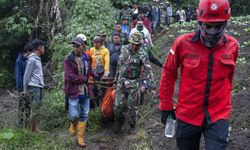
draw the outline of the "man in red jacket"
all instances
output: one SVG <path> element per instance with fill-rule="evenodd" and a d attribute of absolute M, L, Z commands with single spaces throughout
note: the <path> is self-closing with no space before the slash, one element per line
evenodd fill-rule
<path fill-rule="evenodd" d="M 85 131 L 88 118 L 89 109 L 90 105 L 90 96 L 91 90 L 89 85 L 89 81 L 90 75 L 93 75 L 93 72 L 91 68 L 91 56 L 87 55 L 85 50 L 86 46 L 86 41 L 81 37 L 75 37 L 71 42 L 73 49 L 71 53 L 64 59 L 64 91 L 67 96 L 68 110 L 71 123 L 70 122 L 70 127 L 69 132 L 71 136 L 77 135 L 77 143 L 81 148 L 86 146 L 84 138 Z"/>
<path fill-rule="evenodd" d="M 238 54 L 238 43 L 234 38 L 225 34 L 224 33 L 227 22 L 230 18 L 230 8 L 228 0 L 200 0 L 197 13 L 199 28 L 196 32 L 185 34 L 177 38 L 172 47 L 164 65 L 162 73 L 162 78 L 160 84 L 160 108 L 162 111 L 162 123 L 165 124 L 169 115 L 175 116 L 173 101 L 174 86 L 177 78 L 177 71 L 180 66 L 180 81 L 178 97 L 178 102 L 176 108 L 177 127 L 176 130 L 176 139 L 178 148 L 182 150 L 198 150 L 201 136 L 203 134 L 205 141 L 205 150 L 223 150 L 226 148 L 228 141 L 228 129 L 229 125 L 227 120 L 229 119 L 232 106 L 231 98 L 232 82 L 235 69 L 236 61 Z"/>

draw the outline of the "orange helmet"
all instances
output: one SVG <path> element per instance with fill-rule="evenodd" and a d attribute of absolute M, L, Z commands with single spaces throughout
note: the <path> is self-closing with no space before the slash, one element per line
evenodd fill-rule
<path fill-rule="evenodd" d="M 198 21 L 203 22 L 223 22 L 229 20 L 231 15 L 231 11 L 230 7 L 229 2 L 228 0 L 200 0 L 199 5 L 196 12 L 197 12 L 197 17 Z"/>

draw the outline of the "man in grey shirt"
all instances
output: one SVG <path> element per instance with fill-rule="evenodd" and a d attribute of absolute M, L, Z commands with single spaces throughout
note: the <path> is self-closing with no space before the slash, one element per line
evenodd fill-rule
<path fill-rule="evenodd" d="M 173 9 L 170 3 L 167 1 L 166 4 L 166 23 L 169 27 L 170 24 L 172 24 L 173 10 Z"/>
<path fill-rule="evenodd" d="M 27 65 L 25 70 L 23 82 L 24 86 L 24 93 L 28 94 L 30 102 L 31 110 L 32 113 L 30 117 L 31 119 L 32 131 L 35 132 L 39 132 L 40 130 L 39 111 L 39 109 L 42 103 L 42 89 L 44 86 L 44 81 L 43 76 L 42 65 L 40 56 L 44 55 L 45 51 L 45 42 L 42 41 L 38 39 L 34 39 L 36 40 L 33 40 L 31 44 L 32 44 L 34 51 L 29 56 L 27 61 Z"/>

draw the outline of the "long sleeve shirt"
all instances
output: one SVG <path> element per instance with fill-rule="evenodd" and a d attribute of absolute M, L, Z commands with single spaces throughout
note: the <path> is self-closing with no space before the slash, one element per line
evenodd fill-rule
<path fill-rule="evenodd" d="M 110 58 L 110 54 L 108 49 L 102 46 L 101 48 L 97 50 L 95 47 L 91 48 L 87 53 L 92 57 L 92 69 L 93 69 L 99 64 L 103 65 L 105 72 L 104 74 L 108 75 L 109 74 Z"/>
<path fill-rule="evenodd" d="M 43 88 L 44 86 L 43 72 L 42 67 L 41 58 L 34 53 L 33 53 L 29 55 L 25 71 L 23 82 L 24 87 L 24 91 L 27 91 L 27 87 L 28 85 L 31 86 Z"/>
<path fill-rule="evenodd" d="M 23 90 L 23 77 L 25 72 L 27 61 L 26 63 L 27 59 L 24 55 L 23 53 L 20 53 L 17 59 L 16 58 L 15 67 L 15 73 L 16 85 L 16 89 L 20 92 L 24 91 Z"/>
<path fill-rule="evenodd" d="M 199 38 L 200 36 L 198 32 L 196 33 L 191 33 L 185 34 L 177 38 L 170 51 L 162 70 L 162 77 L 160 83 L 160 110 L 173 110 L 173 98 L 175 83 L 177 76 L 177 71 L 180 66 L 180 82 L 178 96 L 178 101 L 176 109 L 176 117 L 183 121 L 197 126 L 201 126 L 205 118 L 208 123 L 213 123 L 221 119 L 227 120 L 229 118 L 232 105 L 231 99 L 232 83 L 234 73 L 238 54 L 238 43 L 232 36 L 225 35 L 223 40 L 218 46 L 211 49 L 207 48 Z"/>
<path fill-rule="evenodd" d="M 145 43 L 146 40 L 146 45 L 151 46 L 149 47 L 153 47 L 153 43 L 152 40 L 151 35 L 148 30 L 144 27 L 142 31 L 139 31 L 136 27 L 132 29 L 129 35 L 129 39 L 131 36 L 131 35 L 137 32 L 142 32 L 144 36 L 143 38 Z"/>

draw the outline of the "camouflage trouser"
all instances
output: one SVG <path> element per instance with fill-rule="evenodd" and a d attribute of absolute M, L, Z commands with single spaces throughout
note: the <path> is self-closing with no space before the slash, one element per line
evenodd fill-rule
<path fill-rule="evenodd" d="M 42 106 L 42 88 L 30 86 L 28 86 L 27 91 L 28 97 L 29 95 L 30 105 L 31 111 L 30 116 L 33 117 L 39 115 L 40 111 L 40 107 Z"/>
<path fill-rule="evenodd" d="M 28 119 L 29 119 L 31 109 L 30 106 L 30 100 L 27 94 L 20 94 L 20 96 L 18 98 L 18 123 L 19 127 L 23 128 L 27 127 L 28 123 Z"/>
<path fill-rule="evenodd" d="M 135 88 L 125 89 L 117 88 L 116 91 L 115 108 L 115 119 L 122 124 L 123 124 L 125 120 L 125 114 L 128 110 L 129 116 L 129 123 L 131 127 L 136 125 L 136 118 L 138 103 L 139 98 L 140 94 L 140 90 L 137 90 L 140 88 Z"/>

